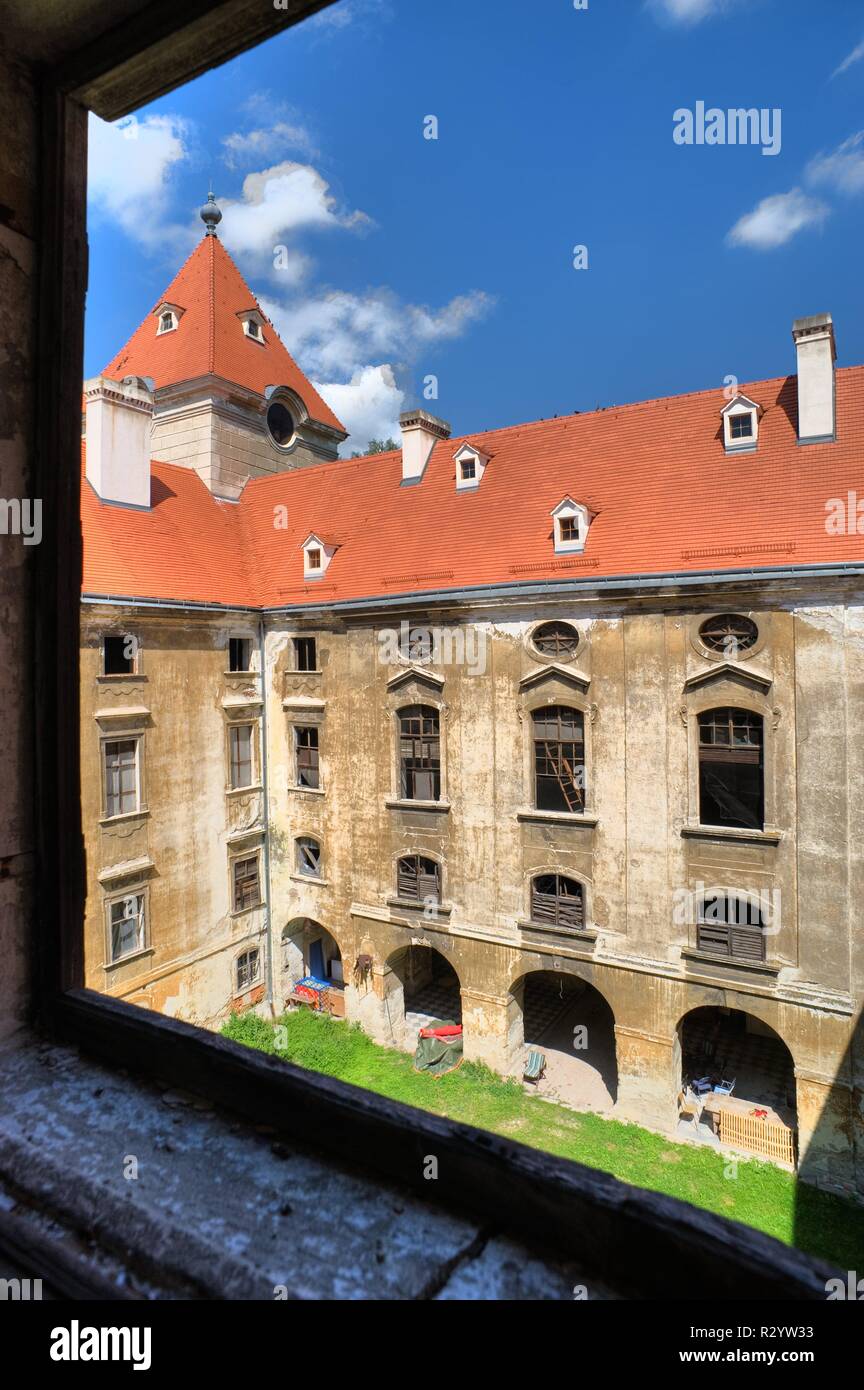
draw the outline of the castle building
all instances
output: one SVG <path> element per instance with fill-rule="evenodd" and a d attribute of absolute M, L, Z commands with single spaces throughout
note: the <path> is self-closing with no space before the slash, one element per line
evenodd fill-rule
<path fill-rule="evenodd" d="M 680 1131 L 694 1082 L 714 1073 L 741 1104 L 720 1136 L 797 1164 L 803 1176 L 839 1191 L 864 1190 L 860 1009 L 864 982 L 864 860 L 859 824 L 864 772 L 864 367 L 837 368 L 831 315 L 795 320 L 796 372 L 771 379 L 450 438 L 449 425 L 421 409 L 403 414 L 401 449 L 355 460 L 337 457 L 347 433 L 282 345 L 217 235 L 218 210 L 210 197 L 202 241 L 126 346 L 84 390 L 82 673 L 82 794 L 89 879 L 84 951 L 90 987 L 211 1028 L 240 1006 L 282 1007 L 304 977 L 328 982 L 330 1007 L 387 1044 L 409 1048 L 425 1015 L 461 1021 L 466 1057 L 519 1076 L 528 1044 L 546 1048 L 550 1092 L 671 1134 Z M 752 1131 L 776 1118 L 777 1148 L 758 1146 Z"/>

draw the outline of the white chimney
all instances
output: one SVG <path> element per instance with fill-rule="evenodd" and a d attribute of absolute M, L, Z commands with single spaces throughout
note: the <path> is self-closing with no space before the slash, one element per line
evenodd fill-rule
<path fill-rule="evenodd" d="M 832 318 L 829 313 L 794 320 L 792 332 L 797 351 L 798 437 L 802 444 L 832 441 L 836 438 L 834 363 L 836 358 L 836 350 Z"/>
<path fill-rule="evenodd" d="M 418 482 L 424 471 L 436 442 L 449 439 L 451 430 L 450 424 L 422 409 L 401 413 L 399 419 L 402 435 L 402 484 L 406 485 Z"/>
<path fill-rule="evenodd" d="M 86 477 L 101 500 L 148 509 L 150 505 L 150 439 L 153 410 L 153 393 L 140 378 L 127 378 L 121 383 L 98 376 L 83 383 L 86 408 Z"/>

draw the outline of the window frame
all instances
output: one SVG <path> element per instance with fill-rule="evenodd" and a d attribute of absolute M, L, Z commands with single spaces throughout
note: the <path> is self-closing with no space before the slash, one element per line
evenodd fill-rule
<path fill-rule="evenodd" d="M 444 794 L 444 784 L 442 712 L 439 706 L 419 700 L 398 707 L 395 711 L 396 745 L 396 797 L 403 802 L 416 802 L 422 804 L 437 804 L 441 802 Z M 428 776 L 431 782 L 432 796 L 418 796 L 408 789 L 410 778 L 412 786 L 416 785 L 412 780 L 418 773 Z M 406 765 L 405 741 L 420 745 L 419 766 L 410 770 Z M 404 732 L 403 718 L 413 711 L 418 711 L 417 715 L 411 714 L 412 719 L 419 717 L 421 723 L 419 733 Z M 425 734 L 423 727 L 427 711 L 434 714 L 437 728 L 434 734 Z M 437 744 L 437 759 L 430 752 L 427 756 L 421 749 L 427 744 Z M 428 756 L 428 767 L 422 764 Z M 433 765 L 437 761 L 437 768 Z"/>
<path fill-rule="evenodd" d="M 311 834 L 302 834 L 294 837 L 294 871 L 295 875 L 305 880 L 315 881 L 323 878 L 322 866 L 323 854 L 323 847 L 321 841 Z M 315 845 L 317 850 L 317 860 L 314 870 L 304 869 L 301 865 L 301 858 L 307 845 Z"/>
<path fill-rule="evenodd" d="M 323 791 L 322 776 L 320 725 L 293 723 L 292 729 L 294 789 L 304 791 Z M 310 757 L 307 764 L 310 769 L 314 768 L 315 782 L 301 782 L 301 767 L 304 763 L 300 756 L 301 750 L 315 754 L 314 759 Z M 311 740 L 304 744 L 301 739 L 301 735 L 314 735 L 314 744 Z"/>
<path fill-rule="evenodd" d="M 86 881 L 82 828 L 79 651 L 82 544 L 80 525 L 80 407 L 87 263 L 86 180 L 88 110 L 116 122 L 190 79 L 286 30 L 321 7 L 317 0 L 302 0 L 290 13 L 249 0 L 228 0 L 213 24 L 211 0 L 188 0 L 183 10 L 161 3 L 114 26 L 41 75 L 40 188 L 36 230 L 39 253 L 34 397 L 42 403 L 34 421 L 33 494 L 44 500 L 44 542 L 29 559 L 34 573 L 35 640 L 30 645 L 32 724 L 39 730 L 34 771 L 37 856 L 32 927 L 34 1011 L 45 1037 L 80 1048 L 112 1068 L 155 1079 L 170 1075 L 173 1083 L 255 1123 L 275 1125 L 285 1135 L 402 1184 L 417 1169 L 418 1144 L 441 1155 L 441 1179 L 422 1195 L 446 1208 L 471 1209 L 533 1245 L 569 1251 L 584 1248 L 585 1230 L 614 1231 L 624 1239 L 632 1228 L 648 1241 L 646 1258 L 670 1259 L 669 1219 L 659 1222 L 638 1194 L 568 1162 L 498 1137 L 490 1147 L 488 1135 L 299 1068 L 273 1065 L 275 1060 L 195 1026 L 84 987 L 83 951 Z M 673 1235 L 675 1260 L 703 1270 L 704 1231 L 683 1206 Z M 777 1262 L 755 1247 L 748 1274 L 751 1296 L 777 1296 Z M 717 1280 L 702 1287 L 704 1295 L 720 1294 L 742 1263 L 720 1251 Z M 782 1287 L 805 1288 L 804 1275 L 795 1268 L 781 1278 Z"/>
<path fill-rule="evenodd" d="M 262 894 L 262 879 L 261 850 L 257 847 L 250 851 L 237 852 L 231 855 L 229 863 L 230 913 L 231 917 L 237 917 L 256 910 L 264 905 L 264 900 Z M 237 871 L 240 865 L 255 862 L 256 870 L 257 900 L 253 902 L 241 902 L 238 906 L 237 887 Z"/>
<path fill-rule="evenodd" d="M 695 929 L 696 951 L 733 963 L 759 965 L 767 963 L 767 925 L 762 918 L 761 910 L 757 911 L 760 919 L 758 923 L 729 920 L 729 903 L 744 905 L 747 917 L 751 915 L 752 906 L 745 895 L 728 890 L 719 890 L 701 895 L 696 902 Z M 706 913 L 709 899 L 726 903 L 726 913 L 725 917 L 707 918 Z M 734 948 L 743 940 L 758 940 L 760 949 L 756 952 L 746 953 Z M 717 942 L 725 941 L 726 950 L 717 950 L 705 941 L 712 935 Z"/>
<path fill-rule="evenodd" d="M 697 823 L 699 827 L 763 835 L 768 823 L 767 815 L 768 789 L 766 747 L 767 721 L 763 713 L 746 705 L 712 704 L 698 710 L 695 715 L 696 757 L 696 801 Z M 703 788 L 703 778 L 707 781 L 708 773 L 702 771 L 712 766 L 755 766 L 758 770 L 758 825 L 747 825 L 733 819 L 709 819 L 703 809 L 706 798 L 712 794 Z M 735 740 L 735 725 L 759 729 L 760 737 L 759 742 Z M 702 740 L 702 730 L 710 725 L 714 731 L 726 724 L 730 736 L 725 740 Z M 757 757 L 749 756 L 750 750 L 757 750 Z M 713 756 L 703 750 L 715 749 Z M 727 715 L 725 719 L 717 719 L 722 715 Z"/>
<path fill-rule="evenodd" d="M 101 679 L 120 679 L 139 674 L 140 641 L 134 633 L 111 630 L 106 630 L 101 635 Z M 127 659 L 131 662 L 129 670 L 109 672 L 106 668 L 107 664 L 107 656 L 106 645 L 108 641 L 121 641 L 125 645 L 131 640 L 134 646 L 133 655 Z"/>
<path fill-rule="evenodd" d="M 235 998 L 246 994 L 263 982 L 261 954 L 261 947 L 253 945 L 247 945 L 234 957 L 233 966 L 233 994 Z M 255 959 L 255 974 L 244 983 L 240 984 L 240 962 L 254 955 Z"/>
<path fill-rule="evenodd" d="M 396 897 L 401 901 L 415 903 L 420 907 L 427 906 L 429 898 L 433 900 L 436 906 L 440 906 L 443 899 L 442 885 L 443 877 L 443 867 L 439 859 L 427 854 L 412 851 L 398 856 L 395 866 L 395 885 Z M 413 876 L 417 891 L 413 893 L 402 890 L 409 877 L 403 870 L 402 865 L 415 861 L 416 868 Z M 434 881 L 435 893 L 423 893 L 421 890 L 424 878 Z M 432 865 L 434 870 L 432 874 L 420 868 L 421 864 Z"/>
<path fill-rule="evenodd" d="M 588 804 L 586 713 L 578 706 L 563 698 L 534 708 L 530 712 L 531 723 L 530 734 L 531 804 L 533 810 L 539 813 L 584 815 Z M 538 745 L 542 743 L 579 747 L 579 739 L 540 739 L 536 733 L 537 725 L 545 715 L 547 724 L 552 710 L 556 711 L 567 710 L 575 716 L 574 727 L 581 727 L 581 760 L 577 763 L 581 771 L 581 783 L 571 781 L 571 786 L 576 794 L 574 806 L 569 806 L 563 788 L 561 799 L 565 802 L 564 806 L 543 805 L 540 798 L 541 776 L 551 783 L 555 775 L 561 786 L 560 774 L 552 772 L 541 772 L 538 763 L 539 758 Z M 559 713 L 555 720 L 560 731 L 562 721 Z"/>
<path fill-rule="evenodd" d="M 228 790 L 234 792 L 254 789 L 258 785 L 256 721 L 250 720 L 237 720 L 229 723 L 227 727 L 228 753 Z M 248 759 L 235 758 L 235 737 L 243 730 L 249 730 Z M 249 768 L 249 782 L 235 782 L 235 770 L 239 771 L 248 762 Z"/>
<path fill-rule="evenodd" d="M 142 777 L 142 750 L 143 734 L 121 730 L 100 735 L 100 763 L 102 775 L 102 820 L 111 821 L 140 814 L 144 808 Z M 108 786 L 108 748 L 110 744 L 133 743 L 134 750 L 135 805 L 129 810 L 111 810 L 111 797 Z"/>
<path fill-rule="evenodd" d="M 111 971 L 149 952 L 151 935 L 150 930 L 149 897 L 148 885 L 136 881 L 121 891 L 116 889 L 105 893 L 103 900 L 103 908 L 105 923 L 105 970 Z M 119 904 L 126 902 L 133 897 L 141 899 L 142 939 L 135 949 L 117 957 L 113 956 L 113 909 Z"/>
<path fill-rule="evenodd" d="M 228 674 L 257 674 L 249 663 L 252 659 L 254 645 L 251 636 L 231 635 L 228 641 Z M 245 644 L 244 649 L 248 656 L 248 662 L 244 667 L 233 665 L 235 644 Z"/>
<path fill-rule="evenodd" d="M 302 633 L 293 635 L 291 639 L 294 662 L 292 669 L 295 673 L 314 674 L 319 671 L 318 658 L 318 642 L 316 636 Z M 312 652 L 314 659 L 312 666 L 300 665 L 300 656 L 301 646 L 312 643 Z"/>
<path fill-rule="evenodd" d="M 527 920 L 533 926 L 561 931 L 570 931 L 584 933 L 586 929 L 586 892 L 584 883 L 573 875 L 564 873 L 558 870 L 550 870 L 532 874 L 529 881 L 529 911 Z M 573 884 L 578 890 L 570 899 L 579 904 L 577 921 L 562 920 L 562 905 L 569 895 L 561 893 L 561 883 Z M 535 901 L 538 896 L 546 898 L 554 897 L 554 915 L 535 916 Z M 542 880 L 551 878 L 555 880 L 555 894 L 543 893 L 535 886 Z"/>

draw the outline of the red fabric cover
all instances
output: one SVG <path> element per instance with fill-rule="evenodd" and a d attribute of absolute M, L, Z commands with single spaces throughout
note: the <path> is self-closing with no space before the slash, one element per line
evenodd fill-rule
<path fill-rule="evenodd" d="M 461 1025 L 444 1025 L 434 1028 L 422 1029 L 418 1032 L 420 1037 L 437 1037 L 442 1038 L 447 1037 L 460 1036 L 463 1030 Z"/>

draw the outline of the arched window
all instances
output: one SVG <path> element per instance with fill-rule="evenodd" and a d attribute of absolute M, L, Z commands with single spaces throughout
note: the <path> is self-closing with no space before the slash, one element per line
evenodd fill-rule
<path fill-rule="evenodd" d="M 738 895 L 719 892 L 708 894 L 700 900 L 697 921 L 697 946 L 699 950 L 725 957 L 745 960 L 764 961 L 766 957 L 765 944 L 765 923 L 760 902 L 751 895 Z"/>
<path fill-rule="evenodd" d="M 531 888 L 531 920 L 546 925 L 554 925 L 581 929 L 584 925 L 584 891 L 581 883 L 565 876 L 554 874 L 545 874 L 533 878 Z"/>
<path fill-rule="evenodd" d="M 441 888 L 441 869 L 438 863 L 426 857 L 415 855 L 400 857 L 397 870 L 397 893 L 400 898 L 423 903 L 429 900 L 439 901 Z"/>
<path fill-rule="evenodd" d="M 531 637 L 534 647 L 543 654 L 558 659 L 572 657 L 576 652 L 579 642 L 578 630 L 570 624 L 562 621 L 551 621 L 542 624 L 535 629 Z"/>
<path fill-rule="evenodd" d="M 440 765 L 440 723 L 438 710 L 430 706 L 414 705 L 402 709 L 398 712 L 400 735 L 400 794 L 403 799 L 436 801 L 440 799 L 441 786 Z"/>
<path fill-rule="evenodd" d="M 298 874 L 311 877 L 321 877 L 321 847 L 318 841 L 311 837 L 304 836 L 296 838 L 296 870 Z"/>
<path fill-rule="evenodd" d="M 585 785 L 584 738 L 584 717 L 580 711 L 564 706 L 550 706 L 533 712 L 534 759 L 535 771 L 535 805 L 539 809 L 567 812 L 579 812 L 584 808 Z"/>
<path fill-rule="evenodd" d="M 707 711 L 699 715 L 699 778 L 700 820 L 702 824 L 762 830 L 764 824 L 763 720 L 761 716 L 748 710 L 727 707 Z"/>

